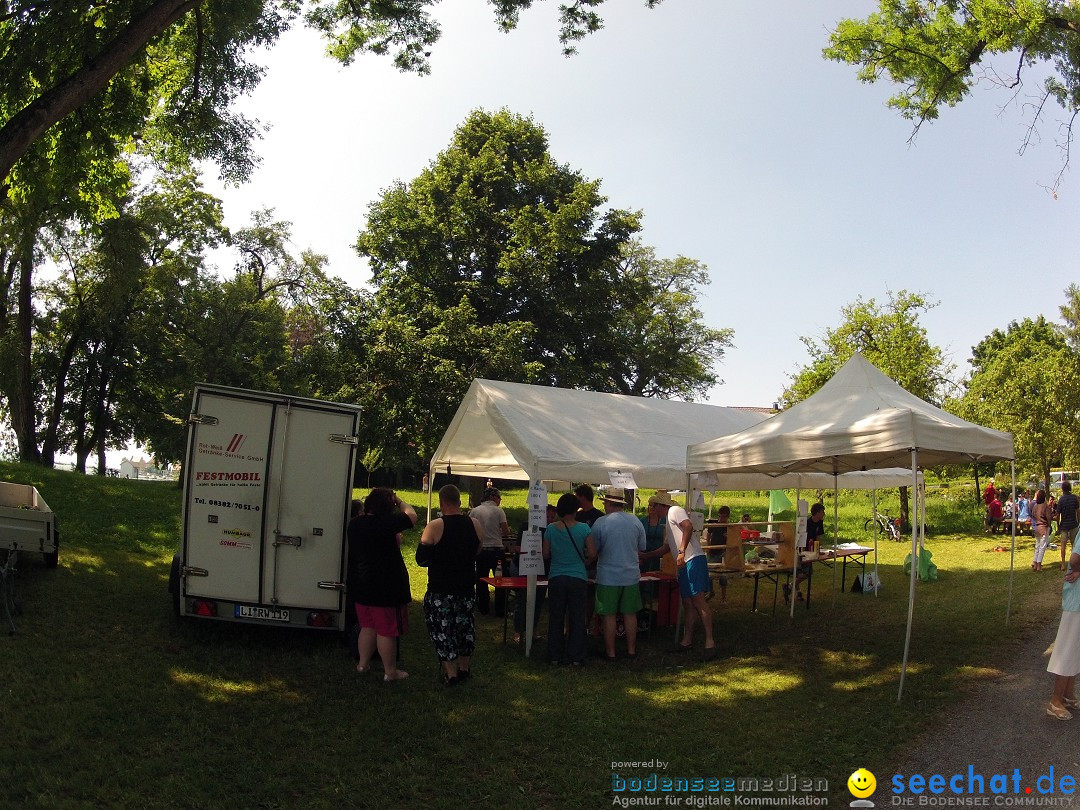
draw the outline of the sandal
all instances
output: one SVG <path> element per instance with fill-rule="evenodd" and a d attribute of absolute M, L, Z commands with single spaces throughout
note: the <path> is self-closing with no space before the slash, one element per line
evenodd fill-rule
<path fill-rule="evenodd" d="M 1063 703 L 1066 708 L 1072 710 L 1080 708 L 1080 700 L 1073 698 L 1063 698 Z"/>
<path fill-rule="evenodd" d="M 403 680 L 408 678 L 408 672 L 401 670 L 397 670 L 395 674 L 392 676 L 388 674 L 384 675 L 384 682 L 390 683 Z"/>
<path fill-rule="evenodd" d="M 680 642 L 675 645 L 673 652 L 680 653 L 686 652 L 692 649 L 692 644 L 688 645 L 685 645 Z"/>
<path fill-rule="evenodd" d="M 711 661 L 716 659 L 718 655 L 718 649 L 716 646 L 704 648 L 703 653 L 703 661 Z"/>
<path fill-rule="evenodd" d="M 1046 709 L 1046 713 L 1050 716 L 1062 721 L 1072 720 L 1073 716 L 1072 713 L 1063 707 L 1056 707 L 1053 703 L 1049 703 Z"/>

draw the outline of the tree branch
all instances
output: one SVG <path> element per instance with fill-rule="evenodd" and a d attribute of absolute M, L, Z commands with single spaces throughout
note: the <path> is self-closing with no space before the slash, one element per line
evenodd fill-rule
<path fill-rule="evenodd" d="M 160 34 L 198 4 L 200 0 L 157 0 L 136 18 L 80 70 L 59 82 L 17 113 L 0 128 L 0 187 L 6 192 L 6 180 L 16 162 L 47 130 L 104 89 L 108 84 L 152 38 Z"/>

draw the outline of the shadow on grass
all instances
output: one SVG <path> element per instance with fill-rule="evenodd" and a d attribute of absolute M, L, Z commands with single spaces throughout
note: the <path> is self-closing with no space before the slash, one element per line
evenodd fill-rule
<path fill-rule="evenodd" d="M 984 553 L 990 538 L 943 538 L 930 544 L 941 569 L 939 582 L 918 585 L 910 663 L 901 707 L 896 701 L 907 609 L 907 581 L 900 570 L 906 544 L 881 549 L 881 595 L 834 593 L 832 574 L 816 573 L 811 610 L 751 613 L 751 581 L 732 578 L 726 607 L 713 606 L 720 659 L 706 663 L 673 649 L 673 628 L 657 628 L 641 641 L 639 659 L 610 664 L 594 658 L 584 669 L 548 667 L 542 639 L 528 660 L 517 647 L 502 644 L 502 619 L 480 617 L 473 678 L 458 687 L 444 688 L 417 602 L 410 610 L 411 631 L 401 642 L 407 681 L 387 686 L 377 674 L 359 675 L 338 634 L 172 617 L 166 586 L 173 541 L 155 545 L 176 519 L 177 493 L 150 493 L 137 518 L 119 505 L 141 491 L 109 481 L 100 498 L 84 492 L 94 516 L 73 515 L 56 572 L 30 559 L 18 581 L 23 612 L 16 637 L 1 640 L 0 676 L 14 703 L 5 718 L 6 776 L 0 795 L 10 805 L 307 806 L 365 806 L 367 797 L 382 807 L 456 807 L 475 803 L 538 807 L 611 806 L 612 762 L 663 760 L 668 775 L 680 777 L 775 777 L 788 773 L 828 779 L 832 801 L 844 801 L 846 775 L 869 759 L 886 764 L 957 695 L 1006 666 L 1010 645 L 1054 616 L 1053 581 L 1028 573 L 1014 578 L 1014 620 L 1004 627 L 1008 555 Z M 42 750 L 62 769 L 42 763 Z"/>

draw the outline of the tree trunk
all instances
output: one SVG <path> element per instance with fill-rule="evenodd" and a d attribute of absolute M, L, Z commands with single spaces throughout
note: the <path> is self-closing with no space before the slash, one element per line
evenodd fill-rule
<path fill-rule="evenodd" d="M 909 489 L 905 486 L 899 487 L 900 499 L 900 513 L 899 517 L 902 525 L 910 530 L 911 524 L 909 517 Z"/>
<path fill-rule="evenodd" d="M 16 318 L 14 390 L 9 393 L 11 422 L 17 438 L 20 461 L 39 463 L 40 459 L 36 437 L 36 412 L 33 389 L 31 357 L 32 341 L 32 280 L 34 239 L 37 232 L 33 229 L 28 229 L 29 236 L 24 236 L 19 259 L 19 283 Z"/>
<path fill-rule="evenodd" d="M 86 473 L 86 462 L 89 455 L 89 449 L 87 448 L 77 447 L 76 454 L 75 471 L 84 474 Z"/>
<path fill-rule="evenodd" d="M 98 474 L 101 476 L 107 476 L 106 455 L 106 445 L 104 433 L 103 431 L 98 439 L 97 446 L 97 464 Z"/>
<path fill-rule="evenodd" d="M 59 82 L 13 116 L 0 129 L 0 186 L 6 187 L 6 180 L 13 166 L 48 129 L 95 96 L 119 73 L 150 40 L 161 33 L 198 4 L 198 0 L 157 0 L 129 23 L 127 27 L 105 46 L 96 58 L 90 60 L 77 72 Z"/>
<path fill-rule="evenodd" d="M 81 327 L 77 322 L 64 349 L 60 362 L 56 378 L 53 400 L 43 440 L 41 458 L 44 465 L 50 467 L 54 465 L 55 454 L 59 443 L 59 428 L 63 412 L 67 389 L 67 379 L 73 359 L 77 343 L 81 341 Z"/>

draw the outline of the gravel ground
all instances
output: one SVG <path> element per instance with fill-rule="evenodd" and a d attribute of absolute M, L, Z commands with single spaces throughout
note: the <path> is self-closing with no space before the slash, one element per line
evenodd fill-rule
<path fill-rule="evenodd" d="M 888 807 L 893 799 L 889 784 L 892 774 L 967 774 L 969 765 L 988 779 L 993 774 L 1010 774 L 1019 767 L 1022 787 L 1035 787 L 1035 779 L 1053 769 L 1055 782 L 1065 773 L 1074 776 L 1080 785 L 1080 715 L 1067 723 L 1048 716 L 1045 710 L 1053 687 L 1053 677 L 1046 669 L 1060 614 L 1060 589 L 1048 588 L 1045 597 L 1027 608 L 1028 615 L 1013 618 L 1021 627 L 1016 640 L 1001 651 L 1001 660 L 994 662 L 1001 675 L 980 681 L 950 711 L 942 713 L 931 730 L 910 744 L 898 765 L 882 768 L 874 798 L 876 807 Z M 1080 807 L 1080 789 L 1071 804 Z M 1060 806 L 1063 794 L 1054 792 Z M 996 806 L 991 795 L 989 807 Z"/>

